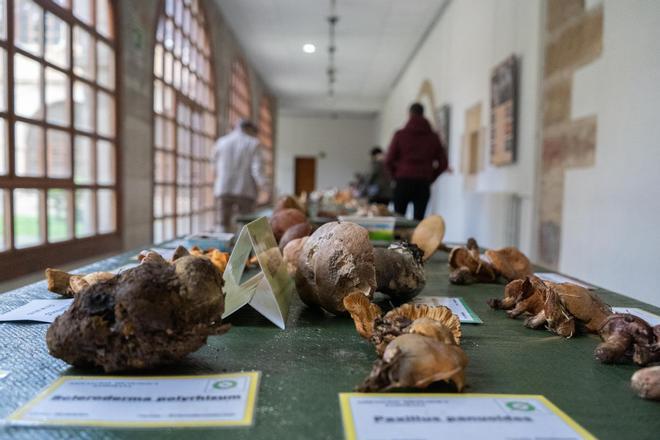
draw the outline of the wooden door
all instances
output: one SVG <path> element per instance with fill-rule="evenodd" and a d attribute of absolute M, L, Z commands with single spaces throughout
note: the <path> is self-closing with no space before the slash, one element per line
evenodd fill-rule
<path fill-rule="evenodd" d="M 315 190 L 316 184 L 316 158 L 312 157 L 295 157 L 295 194 L 299 195 L 303 192 L 307 192 L 308 194 Z"/>

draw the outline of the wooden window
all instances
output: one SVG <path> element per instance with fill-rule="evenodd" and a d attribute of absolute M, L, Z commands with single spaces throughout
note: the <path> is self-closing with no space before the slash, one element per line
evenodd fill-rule
<path fill-rule="evenodd" d="M 153 236 L 155 243 L 191 233 L 210 229 L 213 225 L 214 207 L 213 184 L 214 177 L 213 146 L 216 139 L 216 110 L 210 45 L 204 15 L 198 1 L 166 0 L 158 23 L 154 53 L 154 161 Z"/>
<path fill-rule="evenodd" d="M 274 177 L 274 142 L 273 135 L 274 133 L 273 126 L 272 103 L 269 97 L 264 95 L 261 99 L 259 111 L 258 128 L 258 134 L 261 146 L 264 163 L 264 168 L 271 191 L 267 199 L 263 199 L 267 202 L 271 201 L 272 197 L 272 192 Z"/>
<path fill-rule="evenodd" d="M 250 92 L 248 71 L 244 62 L 240 59 L 235 59 L 232 64 L 230 89 L 229 114 L 229 129 L 233 129 L 236 123 L 241 119 L 251 119 L 251 97 Z"/>
<path fill-rule="evenodd" d="M 111 0 L 0 0 L 0 253 L 0 278 L 6 278 L 70 260 L 118 249 L 120 245 L 118 229 L 117 149 L 114 22 Z"/>

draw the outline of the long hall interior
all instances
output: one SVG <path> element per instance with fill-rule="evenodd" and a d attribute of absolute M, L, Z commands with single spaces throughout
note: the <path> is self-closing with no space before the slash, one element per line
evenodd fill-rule
<path fill-rule="evenodd" d="M 156 438 L 200 437 L 321 439 L 470 438 L 529 438 L 544 432 L 552 438 L 655 438 L 660 428 L 660 233 L 656 230 L 660 216 L 660 0 L 0 0 L 0 396 L 0 438 L 133 438 L 136 432 Z M 140 377 L 170 393 L 199 392 L 161 406 L 134 406 Z M 97 388 L 107 373 L 127 394 L 102 400 Z M 235 407 L 208 395 L 238 387 Z M 464 431 L 447 422 L 460 416 L 486 418 L 466 421 Z M 516 426 L 518 416 L 530 418 L 528 428 Z M 169 375 L 191 383 L 167 385 Z"/>

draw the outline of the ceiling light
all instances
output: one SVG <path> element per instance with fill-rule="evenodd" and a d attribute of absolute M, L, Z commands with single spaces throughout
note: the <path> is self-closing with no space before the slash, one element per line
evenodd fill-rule
<path fill-rule="evenodd" d="M 303 52 L 310 54 L 315 52 L 316 51 L 316 47 L 315 45 L 310 43 L 305 43 L 302 48 Z"/>

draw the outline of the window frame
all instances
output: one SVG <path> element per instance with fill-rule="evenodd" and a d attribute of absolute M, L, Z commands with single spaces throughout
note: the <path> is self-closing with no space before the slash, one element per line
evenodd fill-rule
<path fill-rule="evenodd" d="M 194 3 L 181 0 L 172 0 L 172 16 L 167 13 L 167 0 L 161 0 L 158 5 L 152 54 L 154 62 L 151 75 L 152 81 L 152 162 L 153 166 L 151 179 L 152 201 L 156 201 L 156 187 L 173 189 L 172 213 L 156 215 L 154 203 L 151 204 L 151 233 L 152 241 L 157 242 L 156 222 L 171 219 L 173 223 L 173 236 L 164 240 L 181 237 L 183 233 L 179 231 L 178 221 L 181 216 L 188 218 L 190 233 L 198 232 L 195 228 L 195 216 L 210 215 L 212 225 L 215 220 L 215 199 L 210 206 L 204 206 L 196 210 L 194 206 L 194 189 L 200 187 L 213 191 L 213 182 L 195 182 L 194 177 L 193 162 L 206 162 L 203 158 L 193 156 L 192 127 L 188 128 L 191 144 L 189 154 L 179 154 L 178 128 L 183 125 L 178 121 L 177 104 L 179 100 L 187 106 L 191 114 L 195 111 L 201 111 L 202 117 L 206 112 L 211 115 L 214 123 L 212 135 L 205 135 L 203 126 L 201 132 L 196 134 L 205 136 L 215 142 L 219 133 L 218 123 L 220 114 L 218 103 L 216 70 L 212 35 L 210 31 L 204 1 L 197 1 L 197 14 L 203 18 L 203 23 L 197 25 L 197 39 L 203 34 L 208 47 L 208 69 L 209 83 L 204 85 L 209 88 L 211 108 L 202 106 L 191 97 L 189 93 L 185 93 L 172 82 L 165 81 L 165 72 L 161 70 L 161 77 L 157 76 L 155 60 L 157 47 L 161 46 L 162 50 L 163 70 L 165 65 L 164 59 L 167 53 L 171 54 L 173 69 L 177 61 L 181 62 L 182 56 L 175 54 L 175 49 L 167 49 L 158 37 L 161 19 L 165 28 L 167 20 L 173 22 L 173 33 L 184 26 L 175 24 L 175 18 L 178 8 L 177 4 L 190 3 L 182 8 L 185 14 L 186 6 L 192 10 Z M 157 113 L 155 106 L 155 82 L 160 82 L 162 87 L 170 87 L 173 92 L 173 116 L 168 116 L 163 113 Z M 156 117 L 173 123 L 173 145 L 171 150 L 157 146 Z M 173 169 L 174 179 L 170 182 L 157 180 L 156 157 L 158 153 L 170 154 L 174 157 Z M 178 161 L 182 156 L 190 161 L 190 183 L 179 184 Z M 177 196 L 178 191 L 183 188 L 189 190 L 189 212 L 180 215 Z M 180 40 L 189 39 L 182 31 Z M 213 160 L 209 159 L 209 166 L 214 169 Z M 196 82 L 199 82 L 199 75 L 195 71 Z M 191 26 L 196 19 L 191 17 Z M 204 196 L 202 190 L 201 195 L 202 201 Z"/>
<path fill-rule="evenodd" d="M 244 59 L 237 55 L 232 62 L 230 71 L 228 109 L 227 115 L 228 131 L 233 129 L 238 119 L 243 118 L 252 119 L 254 110 L 253 107 L 253 100 L 251 87 L 250 72 Z M 245 94 L 244 101 L 247 105 L 247 113 L 243 114 L 235 97 L 240 94 L 236 89 L 237 83 L 240 78 L 244 79 Z"/>
<path fill-rule="evenodd" d="M 122 250 L 122 209 L 123 193 L 122 189 L 121 120 L 118 112 L 121 107 L 120 48 L 118 36 L 118 13 L 116 3 L 108 0 L 110 10 L 109 37 L 98 31 L 96 20 L 96 1 L 90 0 L 91 24 L 86 23 L 74 15 L 71 1 L 68 8 L 47 0 L 32 0 L 42 11 L 42 21 L 49 13 L 66 23 L 68 67 L 64 68 L 46 59 L 45 51 L 40 55 L 35 55 L 15 45 L 15 0 L 6 0 L 6 38 L 0 41 L 0 46 L 6 52 L 6 110 L 0 113 L 7 123 L 6 137 L 7 153 L 7 174 L 0 176 L 0 191 L 4 191 L 4 233 L 7 249 L 0 251 L 0 280 L 6 280 L 54 266 L 111 252 Z M 97 82 L 98 64 L 96 58 L 94 62 L 95 79 L 91 80 L 74 73 L 74 46 L 72 38 L 75 26 L 92 36 L 94 44 L 94 57 L 96 57 L 96 42 L 101 41 L 113 51 L 114 88 L 110 89 Z M 75 169 L 75 137 L 78 133 L 93 140 L 91 160 L 94 178 L 97 165 L 96 144 L 98 140 L 111 142 L 114 147 L 114 185 L 101 185 L 94 179 L 92 183 L 78 184 L 74 181 Z M 17 115 L 15 109 L 15 83 L 14 66 L 17 53 L 40 64 L 39 83 L 42 115 L 40 120 Z M 34 189 L 40 191 L 40 210 L 39 225 L 42 242 L 36 245 L 16 249 L 14 217 L 15 210 L 13 192 L 17 189 Z M 40 128 L 44 133 L 42 158 L 44 169 L 43 176 L 33 177 L 15 175 L 16 122 L 24 122 Z M 67 76 L 68 122 L 65 126 L 46 121 L 46 89 L 45 74 L 47 67 Z M 71 237 L 61 241 L 48 241 L 48 193 L 49 189 L 62 189 L 70 192 L 67 227 L 70 228 Z M 47 165 L 48 145 L 46 134 L 50 128 L 69 135 L 70 176 L 65 178 L 48 177 Z M 94 130 L 75 129 L 73 90 L 75 82 L 80 82 L 91 88 L 94 94 L 93 105 Z M 94 235 L 85 237 L 76 237 L 75 193 L 77 189 L 94 191 L 93 208 Z M 115 196 L 115 207 L 114 232 L 99 233 L 98 189 L 113 189 Z M 114 136 L 99 135 L 97 126 L 97 95 L 99 91 L 112 96 L 114 103 Z M 47 37 L 44 22 L 41 43 L 44 50 Z"/>

